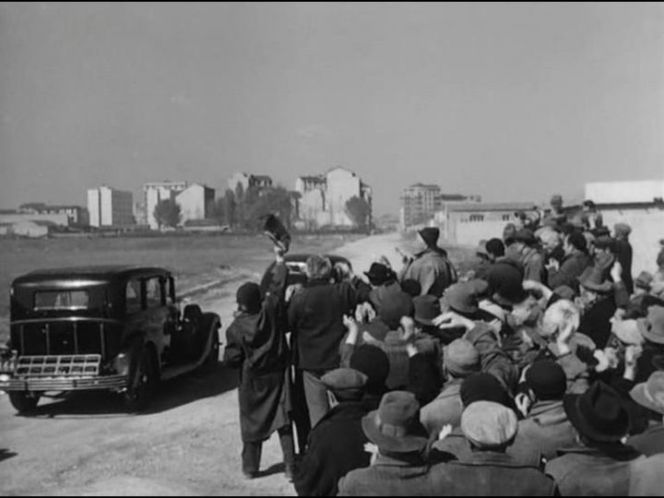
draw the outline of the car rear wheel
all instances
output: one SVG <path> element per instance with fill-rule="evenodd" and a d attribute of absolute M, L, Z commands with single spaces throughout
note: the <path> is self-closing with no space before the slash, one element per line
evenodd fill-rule
<path fill-rule="evenodd" d="M 20 413 L 28 412 L 35 409 L 37 405 L 40 398 L 40 394 L 29 391 L 12 391 L 8 393 L 11 405 Z"/>
<path fill-rule="evenodd" d="M 128 411 L 134 412 L 144 410 L 148 405 L 154 393 L 156 382 L 156 375 L 151 353 L 148 348 L 144 348 L 139 359 L 124 397 L 125 405 Z"/>

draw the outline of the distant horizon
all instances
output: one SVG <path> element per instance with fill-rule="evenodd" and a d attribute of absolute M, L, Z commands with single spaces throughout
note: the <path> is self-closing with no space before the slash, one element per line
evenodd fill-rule
<path fill-rule="evenodd" d="M 442 192 L 481 196 L 484 201 L 546 202 L 555 192 L 570 202 L 582 199 L 585 182 L 664 179 L 664 5 L 660 3 L 387 3 L 0 3 L 0 177 L 0 206 L 9 209 L 28 202 L 85 205 L 85 190 L 104 184 L 139 195 L 143 184 L 165 178 L 203 183 L 222 193 L 227 179 L 235 170 L 263 174 L 292 191 L 296 176 L 318 174 L 338 164 L 357 173 L 373 190 L 374 214 L 398 213 L 401 189 L 417 182 L 440 184 Z"/>

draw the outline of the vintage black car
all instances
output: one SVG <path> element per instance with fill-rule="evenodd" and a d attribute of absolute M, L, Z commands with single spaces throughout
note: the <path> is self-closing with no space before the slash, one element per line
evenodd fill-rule
<path fill-rule="evenodd" d="M 122 394 L 130 412 L 146 408 L 157 383 L 196 369 L 213 366 L 218 362 L 220 317 L 213 312 L 204 313 L 197 304 L 188 304 L 180 311 L 181 304 L 176 298 L 174 278 L 168 270 L 161 268 L 117 266 L 101 266 L 56 269 L 35 271 L 15 279 L 10 290 L 10 340 L 0 358 L 0 390 L 7 391 L 12 405 L 21 413 L 35 408 L 41 396 L 52 391 L 111 390 Z"/>

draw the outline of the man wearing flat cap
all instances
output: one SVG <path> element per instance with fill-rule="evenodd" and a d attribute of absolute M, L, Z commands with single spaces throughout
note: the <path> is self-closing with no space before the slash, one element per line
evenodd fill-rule
<path fill-rule="evenodd" d="M 445 289 L 457 280 L 456 270 L 448 259 L 446 251 L 438 246 L 439 229 L 434 227 L 426 227 L 417 232 L 418 244 L 424 249 L 412 259 L 404 257 L 404 267 L 399 278 L 402 282 L 410 279 L 418 281 L 421 287 L 421 295 L 431 294 L 437 297 L 441 297 Z"/>
<path fill-rule="evenodd" d="M 294 481 L 295 488 L 299 496 L 337 496 L 339 479 L 352 470 L 369 466 L 370 454 L 364 450 L 368 440 L 362 429 L 362 419 L 368 412 L 367 405 L 361 401 L 366 389 L 368 377 L 359 371 L 349 368 L 339 368 L 322 375 L 321 380 L 334 398 L 331 409 L 310 432 L 307 449 L 299 465 Z"/>
<path fill-rule="evenodd" d="M 499 403 L 491 401 L 476 401 L 471 403 L 464 409 L 461 419 L 461 431 L 472 451 L 460 455 L 459 459 L 434 465 L 431 470 L 432 485 L 438 496 L 552 496 L 557 494 L 554 481 L 543 473 L 538 467 L 516 459 L 505 452 L 517 434 L 518 426 L 517 417 L 513 410 Z"/>

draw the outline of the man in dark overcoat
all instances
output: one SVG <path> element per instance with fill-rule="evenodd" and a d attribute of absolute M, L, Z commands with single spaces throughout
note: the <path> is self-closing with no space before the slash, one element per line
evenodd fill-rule
<path fill-rule="evenodd" d="M 284 297 L 288 271 L 284 261 L 282 248 L 275 247 L 276 260 L 270 286 L 263 297 L 258 285 L 251 282 L 243 284 L 237 291 L 238 312 L 226 332 L 227 344 L 224 353 L 224 360 L 227 365 L 240 368 L 240 384 L 238 389 L 241 433 L 243 443 L 242 458 L 242 470 L 247 478 L 257 477 L 261 456 L 262 442 L 268 439 L 274 431 L 278 431 L 283 452 L 287 477 L 292 478 L 294 470 L 294 444 L 290 414 L 291 408 L 290 392 L 291 388 L 288 373 L 290 354 L 284 333 L 286 317 Z"/>

